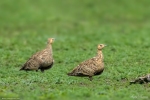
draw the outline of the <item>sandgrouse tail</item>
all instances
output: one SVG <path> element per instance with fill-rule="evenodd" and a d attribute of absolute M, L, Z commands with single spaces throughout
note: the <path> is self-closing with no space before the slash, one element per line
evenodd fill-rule
<path fill-rule="evenodd" d="M 104 63 L 103 61 L 104 57 L 103 59 L 102 49 L 107 45 L 101 44 L 99 44 L 97 48 L 98 49 L 97 54 L 96 56 L 79 64 L 77 67 L 72 70 L 73 71 L 67 74 L 70 76 L 80 76 L 80 77 L 84 76 L 89 77 L 90 81 L 92 81 L 92 76 L 97 75 L 99 75 L 103 72 L 104 68 Z"/>
<path fill-rule="evenodd" d="M 53 41 L 54 43 L 54 38 L 49 38 L 47 43 L 47 47 L 41 51 L 38 52 L 31 56 L 28 60 L 22 67 L 20 70 L 24 70 L 29 71 L 30 70 L 34 70 L 38 71 L 39 68 L 41 70 L 41 72 L 45 72 L 43 71 L 46 70 L 52 67 L 54 62 L 53 58 L 52 45 Z"/>

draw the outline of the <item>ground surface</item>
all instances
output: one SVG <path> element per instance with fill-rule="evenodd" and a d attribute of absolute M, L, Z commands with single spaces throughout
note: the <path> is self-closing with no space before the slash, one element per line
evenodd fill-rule
<path fill-rule="evenodd" d="M 111 100 L 146 100 L 150 99 L 150 84 L 142 85 L 137 84 L 135 85 L 129 85 L 129 81 L 139 76 L 150 73 L 150 0 L 76 0 L 0 0 L 0 52 L 1 55 L 0 60 L 0 99 L 40 100 Z M 69 77 L 65 74 L 70 71 L 81 62 L 96 55 L 96 47 L 100 42 L 108 45 L 103 51 L 105 58 L 105 70 L 103 74 L 99 76 L 95 76 L 92 82 L 87 79 L 89 78 Z M 55 63 L 52 69 L 48 70 L 44 73 L 32 71 L 30 72 L 19 71 L 19 69 L 24 62 L 34 53 L 44 48 L 48 37 L 54 37 L 57 39 L 53 45 L 53 48 Z"/>

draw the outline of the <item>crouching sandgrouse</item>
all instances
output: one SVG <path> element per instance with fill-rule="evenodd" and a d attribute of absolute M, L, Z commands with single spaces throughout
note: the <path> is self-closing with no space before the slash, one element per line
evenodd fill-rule
<path fill-rule="evenodd" d="M 89 77 L 90 81 L 92 81 L 92 76 L 97 75 L 99 75 L 103 72 L 104 68 L 104 63 L 103 61 L 104 57 L 103 59 L 102 49 L 107 45 L 101 44 L 99 44 L 97 48 L 98 49 L 97 54 L 96 56 L 79 64 L 77 67 L 72 70 L 73 71 L 67 74 L 70 76 L 80 76 L 80 77 L 84 76 Z"/>
<path fill-rule="evenodd" d="M 39 68 L 41 70 L 41 72 L 45 72 L 43 71 L 46 70 L 52 67 L 54 62 L 53 58 L 52 45 L 53 41 L 54 43 L 54 38 L 49 38 L 47 42 L 47 47 L 41 51 L 38 52 L 31 56 L 25 64 L 24 64 L 20 70 L 24 70 L 29 71 L 30 70 L 34 70 L 38 71 Z"/>
<path fill-rule="evenodd" d="M 130 81 L 130 84 L 134 84 L 138 83 L 141 84 L 150 82 L 150 74 L 145 75 L 147 76 L 140 77 L 134 80 L 135 81 Z"/>

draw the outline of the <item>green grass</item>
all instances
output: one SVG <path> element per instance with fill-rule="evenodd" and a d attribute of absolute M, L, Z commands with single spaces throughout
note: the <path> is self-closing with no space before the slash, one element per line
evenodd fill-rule
<path fill-rule="evenodd" d="M 0 60 L 0 99 L 13 99 L 15 98 L 21 100 L 136 100 L 150 100 L 150 84 L 143 85 L 137 84 L 133 85 L 129 85 L 129 81 L 139 76 L 150 73 L 150 33 L 150 0 L 0 0 L 0 52 L 1 55 Z M 69 77 L 65 74 L 70 71 L 81 62 L 96 55 L 96 48 L 98 43 L 103 43 L 108 45 L 103 51 L 105 59 L 105 70 L 103 74 L 99 76 L 95 76 L 92 82 L 87 79 L 89 78 Z M 18 71 L 23 63 L 35 52 L 45 48 L 46 42 L 48 37 L 55 37 L 56 41 L 53 45 L 53 49 L 55 62 L 54 67 L 44 73 L 32 71 L 28 72 L 22 71 Z"/>

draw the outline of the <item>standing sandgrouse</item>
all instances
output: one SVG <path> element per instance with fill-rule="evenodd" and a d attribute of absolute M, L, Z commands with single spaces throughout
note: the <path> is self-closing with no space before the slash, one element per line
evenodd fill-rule
<path fill-rule="evenodd" d="M 52 45 L 53 41 L 54 43 L 54 38 L 49 38 L 47 43 L 47 47 L 41 51 L 38 52 L 31 56 L 28 60 L 22 67 L 20 70 L 26 70 L 26 71 L 30 70 L 34 70 L 38 71 L 39 68 L 41 70 L 41 72 L 45 72 L 43 71 L 46 70 L 52 67 L 54 62 L 53 58 Z"/>
<path fill-rule="evenodd" d="M 101 44 L 99 44 L 97 50 L 98 48 L 97 54 L 96 56 L 79 64 L 77 67 L 72 70 L 73 71 L 67 74 L 70 76 L 81 76 L 79 77 L 85 76 L 89 77 L 90 81 L 92 81 L 92 76 L 97 75 L 99 75 L 103 72 L 104 68 L 104 63 L 103 61 L 104 57 L 103 59 L 102 49 L 107 45 Z"/>

